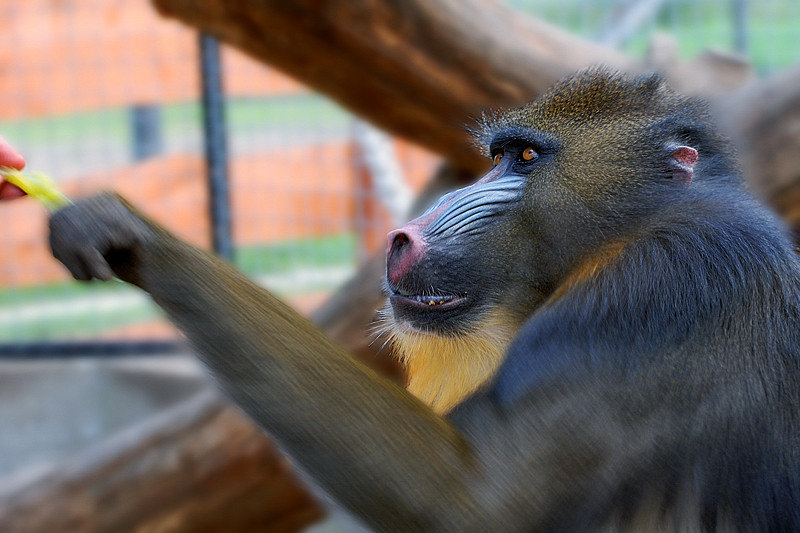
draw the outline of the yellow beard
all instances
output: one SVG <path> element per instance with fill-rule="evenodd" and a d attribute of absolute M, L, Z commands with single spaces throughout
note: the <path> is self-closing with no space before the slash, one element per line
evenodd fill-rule
<path fill-rule="evenodd" d="M 403 324 L 391 324 L 391 343 L 405 365 L 409 378 L 407 389 L 437 412 L 443 415 L 486 383 L 495 373 L 505 357 L 505 353 L 519 326 L 513 321 L 493 313 L 465 332 L 453 337 L 441 336 L 414 330 Z"/>

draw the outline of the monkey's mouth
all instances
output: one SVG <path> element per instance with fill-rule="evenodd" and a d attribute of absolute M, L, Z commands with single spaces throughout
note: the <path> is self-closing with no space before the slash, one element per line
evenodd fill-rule
<path fill-rule="evenodd" d="M 430 334 L 442 334 L 451 333 L 458 330 L 463 323 L 463 319 L 467 315 L 474 301 L 465 294 L 436 294 L 432 292 L 416 294 L 417 291 L 388 286 L 389 301 L 395 324 L 418 332 Z"/>
<path fill-rule="evenodd" d="M 408 295 L 395 291 L 390 291 L 389 299 L 391 304 L 395 311 L 408 310 L 433 310 L 442 311 L 455 308 L 465 303 L 466 299 L 464 296 L 448 295 Z"/>

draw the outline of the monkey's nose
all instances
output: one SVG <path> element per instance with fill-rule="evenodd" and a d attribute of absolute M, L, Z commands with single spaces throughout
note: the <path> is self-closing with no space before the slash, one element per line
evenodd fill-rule
<path fill-rule="evenodd" d="M 424 251 L 424 241 L 421 236 L 417 234 L 413 228 L 406 226 L 406 227 L 390 232 L 388 236 L 387 263 L 387 276 L 390 283 L 396 284 L 400 282 L 410 269 L 419 262 L 423 255 Z"/>

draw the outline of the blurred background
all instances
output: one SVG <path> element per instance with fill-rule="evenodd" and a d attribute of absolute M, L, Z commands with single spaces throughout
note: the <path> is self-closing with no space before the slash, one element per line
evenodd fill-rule
<path fill-rule="evenodd" d="M 67 194 L 76 198 L 109 189 L 118 191 L 153 218 L 192 243 L 221 252 L 241 269 L 308 315 L 382 248 L 386 232 L 408 214 L 411 202 L 440 165 L 442 157 L 368 125 L 312 89 L 223 44 L 201 40 L 197 31 L 172 19 L 162 18 L 149 2 L 124 0 L 0 0 L 0 133 L 28 160 L 28 168 L 49 173 Z M 76 284 L 50 256 L 46 244 L 46 211 L 29 198 L 0 204 L 0 493 L 9 498 L 46 469 L 208 387 L 192 362 L 183 360 L 178 335 L 143 294 L 120 283 Z M 767 77 L 800 61 L 800 3 L 793 0 L 510 0 L 505 4 L 519 14 L 545 21 L 585 39 L 621 50 L 632 57 L 643 57 L 654 34 L 661 32 L 674 36 L 680 58 L 692 58 L 710 47 L 748 58 L 757 77 Z M 268 527 L 262 530 L 298 530 L 304 526 Z M 204 72 L 209 84 L 204 101 L 201 81 Z"/>

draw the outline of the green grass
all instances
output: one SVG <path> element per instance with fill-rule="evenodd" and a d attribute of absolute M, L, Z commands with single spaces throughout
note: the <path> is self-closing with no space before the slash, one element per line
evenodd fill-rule
<path fill-rule="evenodd" d="M 664 5 L 655 21 L 655 30 L 673 35 L 678 40 L 680 58 L 689 59 L 709 48 L 715 48 L 730 51 L 734 51 L 734 18 L 732 2 L 687 0 L 683 2 Z M 746 38 L 748 42 L 748 55 L 758 73 L 766 73 L 795 64 L 800 58 L 800 47 L 796 46 L 800 11 L 793 0 L 763 2 L 748 2 L 746 17 Z M 596 35 L 605 22 L 617 0 L 599 0 L 593 3 L 582 0 L 507 0 L 510 6 L 524 13 L 547 21 L 589 39 Z M 651 28 L 646 27 L 623 48 L 631 55 L 641 57 L 647 49 Z"/>
<path fill-rule="evenodd" d="M 123 305 L 114 309 L 104 309 L 101 313 L 85 307 L 76 310 L 75 303 L 81 301 L 90 303 L 115 298 L 126 298 L 133 294 L 140 294 L 139 290 L 121 282 L 102 283 L 98 282 L 85 283 L 65 282 L 29 287 L 10 289 L 0 291 L 0 314 L 11 315 L 6 321 L 0 320 L 0 341 L 18 341 L 49 340 L 61 338 L 89 337 L 115 328 L 161 317 L 160 311 L 144 299 L 132 305 Z M 52 309 L 37 316 L 36 309 Z"/>
<path fill-rule="evenodd" d="M 352 265 L 356 254 L 357 242 L 355 234 L 342 234 L 331 237 L 310 238 L 260 246 L 244 247 L 236 250 L 234 262 L 238 268 L 250 275 L 259 275 L 281 273 L 294 269 Z"/>
<path fill-rule="evenodd" d="M 23 141 L 28 145 L 67 144 L 75 142 L 76 138 L 100 138 L 125 144 L 130 143 L 130 111 L 126 108 L 113 108 L 52 116 L 5 121 L 0 121 L 0 129 L 6 137 Z M 244 98 L 228 99 L 226 109 L 226 121 L 229 128 L 280 128 L 290 124 L 294 127 L 320 127 L 345 124 L 348 119 L 346 113 L 333 103 L 315 94 L 297 94 L 264 98 Z M 165 136 L 182 134 L 188 129 L 199 130 L 201 118 L 201 105 L 197 102 L 170 103 L 162 106 L 162 123 Z"/>
<path fill-rule="evenodd" d="M 58 318 L 27 321 L 24 325 L 16 324 L 0 324 L 0 340 L 10 342 L 36 341 L 95 337 L 114 329 L 154 320 L 163 316 L 160 310 L 151 304 L 143 304 L 134 306 L 126 306 L 117 310 L 105 311 L 101 314 L 95 313 L 70 313 Z"/>
<path fill-rule="evenodd" d="M 35 303 L 44 299 L 48 301 L 60 301 L 83 297 L 92 297 L 123 293 L 136 290 L 121 282 L 104 283 L 100 282 L 81 283 L 73 282 L 55 283 L 24 287 L 17 287 L 9 289 L 0 290 L 0 307 L 17 306 Z"/>
<path fill-rule="evenodd" d="M 506 0 L 507 4 L 514 9 L 525 14 L 551 23 L 576 34 L 591 37 L 591 31 L 596 31 L 606 19 L 610 10 L 617 4 L 619 0 L 595 0 L 590 2 L 586 0 Z"/>
<path fill-rule="evenodd" d="M 798 34 L 798 8 L 792 8 L 789 2 L 764 4 L 752 1 L 748 7 L 746 33 L 748 55 L 756 71 L 765 73 L 792 65 L 800 59 L 800 50 L 795 44 Z M 674 35 L 678 44 L 680 57 L 686 59 L 691 58 L 710 48 L 734 51 L 734 20 L 732 7 L 726 3 L 709 3 L 697 2 L 662 11 L 656 22 L 658 30 Z M 648 36 L 641 35 L 629 44 L 626 50 L 633 55 L 642 55 L 646 49 Z"/>
<path fill-rule="evenodd" d="M 239 98 L 227 100 L 226 117 L 229 127 L 236 128 L 245 128 L 262 127 L 281 128 L 289 125 L 294 128 L 299 127 L 315 128 L 346 124 L 349 120 L 348 114 L 334 103 L 318 95 L 312 94 L 300 94 L 296 95 L 278 96 L 268 98 Z"/>
<path fill-rule="evenodd" d="M 69 143 L 79 136 L 88 137 L 103 137 L 128 142 L 130 138 L 127 110 L 122 108 L 112 108 L 51 116 L 4 121 L 0 121 L 0 131 L 9 138 L 23 140 L 29 144 L 50 144 Z"/>

